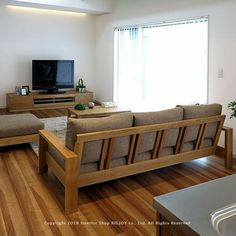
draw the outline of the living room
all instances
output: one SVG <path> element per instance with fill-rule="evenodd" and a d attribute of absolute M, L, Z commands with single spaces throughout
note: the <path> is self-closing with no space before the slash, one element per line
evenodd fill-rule
<path fill-rule="evenodd" d="M 233 64 L 236 50 L 236 37 L 235 16 L 236 2 L 231 0 L 193 0 L 189 1 L 119 0 L 66 0 L 62 1 L 20 0 L 5 0 L 0 2 L 0 25 L 1 33 L 0 40 L 1 64 L 0 68 L 2 80 L 0 91 L 0 115 L 13 114 L 6 109 L 8 105 L 6 93 L 15 93 L 15 87 L 28 86 L 32 92 L 32 60 L 74 60 L 74 91 L 80 77 L 82 78 L 87 90 L 93 92 L 93 100 L 101 102 L 116 102 L 120 103 L 117 94 L 121 94 L 122 106 L 127 105 L 127 110 L 136 111 L 160 110 L 172 108 L 179 104 L 208 103 L 217 103 L 222 105 L 222 114 L 226 115 L 224 126 L 236 129 L 235 119 L 230 119 L 230 111 L 227 107 L 230 102 L 236 100 L 233 88 L 235 73 Z M 160 195 L 202 183 L 235 173 L 235 169 L 224 168 L 224 160 L 216 156 L 212 156 L 150 171 L 123 178 L 79 188 L 78 201 L 78 210 L 72 214 L 65 214 L 64 203 L 64 188 L 51 171 L 42 175 L 37 172 L 39 167 L 37 155 L 28 144 L 5 147 L 1 148 L 1 222 L 0 232 L 6 235 L 38 235 L 41 231 L 46 235 L 129 235 L 133 234 L 142 235 L 156 235 L 156 210 L 153 206 L 153 198 Z M 150 106 L 139 103 L 140 93 L 127 82 L 119 89 L 115 73 L 119 69 L 115 56 L 116 45 L 114 41 L 116 29 L 131 28 L 137 25 L 147 29 L 150 25 L 164 25 L 178 22 L 203 21 L 207 22 L 207 51 L 204 72 L 206 76 L 203 88 L 195 89 L 197 95 L 203 93 L 202 98 L 188 99 L 188 95 L 183 96 L 183 102 L 177 99 L 181 96 L 168 91 L 171 102 L 163 105 L 163 101 L 159 102 L 155 94 L 151 94 L 152 100 L 147 102 Z M 67 108 L 42 109 L 23 109 L 24 111 L 14 112 L 15 115 L 30 113 L 41 119 L 67 117 Z M 218 145 L 224 145 L 225 140 L 223 131 Z M 135 100 L 141 107 L 133 107 L 129 100 Z M 235 134 L 233 134 L 233 145 L 235 151 L 236 143 Z M 183 94 L 189 87 L 181 86 L 184 90 L 178 93 Z M 206 127 L 200 123 L 203 134 Z M 180 80 L 179 74 L 174 74 L 176 78 Z M 19 99 L 29 97 L 19 95 Z M 228 134 L 225 139 L 229 139 L 231 130 Z M 136 94 L 138 98 L 132 99 Z M 180 71 L 180 76 L 185 72 Z"/>

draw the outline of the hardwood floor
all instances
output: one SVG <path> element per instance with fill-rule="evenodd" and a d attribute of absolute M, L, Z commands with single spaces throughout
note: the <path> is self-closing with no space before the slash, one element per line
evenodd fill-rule
<path fill-rule="evenodd" d="M 31 111 L 29 112 L 31 113 L 38 117 L 39 118 L 45 118 L 54 117 L 63 116 L 67 116 L 67 109 L 47 109 L 43 110 L 39 110 Z M 27 113 L 25 112 L 17 112 L 15 113 L 11 112 L 11 113 L 9 112 L 5 109 L 0 109 L 0 115 L 12 114 L 23 113 Z"/>
<path fill-rule="evenodd" d="M 83 236 L 90 235 L 117 235 L 121 236 L 130 235 L 155 235 L 155 226 L 153 223 L 156 213 L 153 207 L 153 197 L 159 195 L 201 183 L 235 173 L 236 169 L 230 170 L 224 168 L 224 164 L 222 159 L 213 156 L 185 163 L 166 168 L 116 180 L 79 189 L 79 208 L 78 212 L 68 215 L 64 215 L 62 207 L 63 200 L 63 187 L 59 182 L 51 173 L 40 175 L 37 172 L 37 157 L 28 145 L 17 146 L 0 149 L 0 235 L 64 235 L 68 236 L 73 235 L 79 235 Z M 32 112 L 39 117 L 45 117 L 66 115 L 66 110 L 46 110 Z"/>

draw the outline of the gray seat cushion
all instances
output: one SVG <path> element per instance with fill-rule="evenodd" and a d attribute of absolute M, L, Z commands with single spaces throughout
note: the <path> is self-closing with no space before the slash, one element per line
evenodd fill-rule
<path fill-rule="evenodd" d="M 102 118 L 75 119 L 71 118 L 68 121 L 66 136 L 66 145 L 69 149 L 74 150 L 75 143 L 77 134 L 87 133 L 108 130 L 124 128 L 132 127 L 133 123 L 133 114 L 128 112 L 124 113 Z M 102 140 L 97 140 L 99 141 L 94 141 L 85 143 L 81 164 L 87 163 L 96 162 L 100 160 L 101 153 L 102 149 Z M 116 158 L 123 157 L 128 155 L 130 140 L 130 136 L 115 138 L 113 145 L 112 158 Z"/>
<path fill-rule="evenodd" d="M 144 112 L 134 113 L 134 126 L 138 126 L 154 124 L 159 124 L 168 122 L 177 121 L 183 120 L 183 109 L 179 107 L 176 107 L 176 108 L 164 110 L 163 111 L 151 112 Z M 151 132 L 142 135 L 141 143 L 139 152 L 141 153 L 149 151 L 153 149 L 154 144 L 156 136 L 156 132 Z M 177 139 L 179 131 L 179 129 L 170 129 L 172 130 L 168 130 L 165 140 L 164 146 L 162 147 L 168 147 L 175 146 L 176 144 Z"/>
<path fill-rule="evenodd" d="M 26 114 L 3 115 L 0 115 L 0 138 L 4 138 L 11 137 L 20 136 L 24 135 L 37 134 L 39 130 L 44 128 L 44 124 L 35 116 L 32 114 L 30 114 Z"/>
<path fill-rule="evenodd" d="M 222 105 L 218 104 L 207 104 L 205 105 L 178 105 L 178 107 L 182 107 L 184 112 L 184 119 L 191 119 L 203 117 L 212 116 L 221 115 L 222 109 Z M 199 129 L 199 125 L 195 126 L 193 126 L 189 127 L 187 133 L 185 141 L 188 142 L 193 141 L 197 139 L 198 129 Z M 207 127 L 205 135 L 205 138 L 214 138 L 216 133 L 217 125 L 217 123 L 210 123 Z"/>

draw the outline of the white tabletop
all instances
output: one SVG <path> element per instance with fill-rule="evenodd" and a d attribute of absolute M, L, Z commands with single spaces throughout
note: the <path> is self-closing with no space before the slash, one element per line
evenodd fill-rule
<path fill-rule="evenodd" d="M 180 190 L 159 196 L 154 198 L 154 206 L 158 211 L 158 207 L 161 206 L 181 220 L 183 222 L 190 222 L 189 227 L 197 233 L 202 236 L 214 236 L 218 235 L 211 225 L 211 213 L 217 209 L 221 208 L 225 206 L 236 202 L 236 174 L 214 180 L 201 184 Z"/>

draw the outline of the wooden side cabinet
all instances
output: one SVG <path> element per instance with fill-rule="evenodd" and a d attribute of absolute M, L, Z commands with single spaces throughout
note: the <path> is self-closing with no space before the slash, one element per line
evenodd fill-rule
<path fill-rule="evenodd" d="M 7 107 L 9 111 L 18 111 L 27 109 L 31 109 L 33 106 L 33 97 L 32 95 L 28 95 L 24 96 L 13 94 L 7 94 Z"/>
<path fill-rule="evenodd" d="M 94 97 L 93 92 L 88 92 L 90 91 L 83 93 L 76 93 L 75 98 L 75 103 L 78 104 L 78 103 L 83 104 L 88 104 L 88 103 L 93 101 L 94 99 Z"/>
<path fill-rule="evenodd" d="M 77 92 L 73 90 L 60 94 L 42 94 L 34 92 L 33 92 L 29 95 L 24 96 L 18 95 L 14 93 L 8 93 L 6 96 L 7 103 L 7 107 L 8 111 L 12 112 L 21 111 L 34 110 L 58 108 L 63 108 L 72 107 L 76 104 L 80 103 L 83 104 L 87 104 L 95 99 L 94 98 L 93 92 L 88 91 L 84 93 L 77 93 Z"/>

